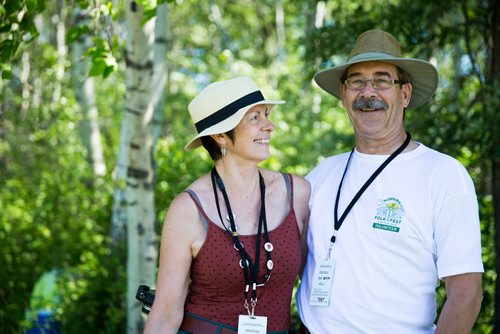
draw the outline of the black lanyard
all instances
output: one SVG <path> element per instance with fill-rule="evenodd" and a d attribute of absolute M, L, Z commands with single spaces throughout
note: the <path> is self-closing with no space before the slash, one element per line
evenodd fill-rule
<path fill-rule="evenodd" d="M 263 286 L 270 278 L 273 265 L 271 254 L 273 248 L 270 242 L 266 216 L 265 203 L 265 181 L 259 171 L 259 181 L 261 197 L 261 204 L 256 244 L 255 258 L 254 262 L 244 248 L 239 239 L 238 234 L 228 196 L 224 184 L 215 167 L 211 171 L 212 182 L 217 209 L 221 222 L 232 239 L 235 249 L 240 253 L 240 266 L 243 270 L 246 285 L 244 294 L 245 298 L 245 306 L 248 311 L 248 293 L 251 283 L 252 287 L 252 294 L 251 298 L 252 310 L 251 314 L 253 317 L 253 310 L 257 302 L 257 294 L 256 290 L 258 286 Z M 267 271 L 263 283 L 258 283 L 258 279 L 261 245 L 261 241 L 262 227 L 264 230 L 265 248 L 267 259 Z M 228 211 L 228 216 L 230 223 L 230 229 L 226 227 L 222 216 L 216 188 L 216 183 L 223 196 L 226 207 Z"/>
<path fill-rule="evenodd" d="M 340 218 L 338 220 L 338 206 L 341 190 L 342 184 L 347 171 L 355 148 L 353 148 L 350 154 L 341 180 L 339 185 L 338 190 L 336 197 L 334 213 L 335 231 L 331 238 L 331 243 L 335 243 L 336 239 L 335 233 L 339 230 L 347 215 L 358 200 L 364 192 L 369 186 L 388 164 L 406 148 L 410 141 L 411 137 L 410 133 L 406 132 L 407 136 L 405 140 L 401 146 L 386 159 L 370 177 L 363 185 L 360 189 L 356 194 L 347 207 Z"/>

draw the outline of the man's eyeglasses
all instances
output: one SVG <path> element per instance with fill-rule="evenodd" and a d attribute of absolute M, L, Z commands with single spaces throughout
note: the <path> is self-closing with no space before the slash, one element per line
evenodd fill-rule
<path fill-rule="evenodd" d="M 383 90 L 391 88 L 395 84 L 400 84 L 405 83 L 400 80 L 396 80 L 386 76 L 376 76 L 370 79 L 366 78 L 355 77 L 346 79 L 344 82 L 347 88 L 353 90 L 362 90 L 365 86 L 367 81 L 371 82 L 373 89 L 378 90 Z"/>

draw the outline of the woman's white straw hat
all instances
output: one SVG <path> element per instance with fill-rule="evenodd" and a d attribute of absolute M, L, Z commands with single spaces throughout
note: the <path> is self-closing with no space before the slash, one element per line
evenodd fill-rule
<path fill-rule="evenodd" d="M 235 128 L 239 123 L 247 111 L 253 106 L 263 104 L 271 106 L 286 103 L 282 100 L 266 100 L 260 90 L 252 79 L 246 76 L 241 76 L 225 81 L 215 82 L 206 86 L 189 104 L 188 109 L 197 130 L 198 135 L 191 139 L 185 147 L 186 150 L 192 150 L 202 145 L 200 137 L 227 132 Z"/>
<path fill-rule="evenodd" d="M 358 37 L 346 63 L 316 73 L 314 77 L 315 82 L 324 90 L 334 96 L 340 99 L 340 89 L 341 79 L 346 70 L 352 65 L 363 62 L 374 61 L 378 61 L 392 64 L 400 68 L 409 74 L 412 87 L 412 95 L 408 107 L 413 108 L 420 106 L 428 100 L 434 93 L 437 87 L 439 78 L 437 70 L 431 63 L 419 59 L 409 58 L 402 58 L 400 46 L 398 42 L 394 36 L 384 31 L 377 29 L 373 29 L 363 33 Z"/>

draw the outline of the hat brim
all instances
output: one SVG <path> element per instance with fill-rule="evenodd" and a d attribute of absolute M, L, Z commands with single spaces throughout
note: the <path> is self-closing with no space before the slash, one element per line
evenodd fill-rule
<path fill-rule="evenodd" d="M 435 67 L 428 62 L 419 59 L 407 58 L 399 58 L 383 53 L 375 53 L 365 53 L 354 56 L 344 64 L 321 71 L 315 74 L 314 79 L 317 84 L 324 90 L 334 96 L 340 99 L 340 92 L 341 78 L 347 69 L 354 64 L 363 62 L 376 61 L 392 64 L 402 69 L 410 75 L 412 87 L 412 95 L 409 103 L 408 108 L 415 108 L 423 104 L 430 99 L 436 90 L 439 79 L 438 73 Z"/>
<path fill-rule="evenodd" d="M 200 138 L 205 136 L 227 132 L 235 128 L 240 122 L 243 117 L 249 109 L 256 105 L 260 105 L 264 104 L 270 106 L 270 110 L 276 105 L 284 104 L 286 102 L 282 100 L 264 100 L 251 104 L 240 109 L 234 114 L 223 121 L 208 128 L 203 131 L 196 136 L 188 142 L 185 146 L 185 150 L 191 150 L 196 148 L 202 146 Z"/>

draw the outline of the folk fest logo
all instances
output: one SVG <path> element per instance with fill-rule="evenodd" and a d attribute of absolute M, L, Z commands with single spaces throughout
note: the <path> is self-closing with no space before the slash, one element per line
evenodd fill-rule
<path fill-rule="evenodd" d="M 374 220 L 375 220 L 372 227 L 374 228 L 392 232 L 399 233 L 401 227 L 401 223 L 405 212 L 403 207 L 401 203 L 397 198 L 390 197 L 384 200 L 380 200 Z"/>

